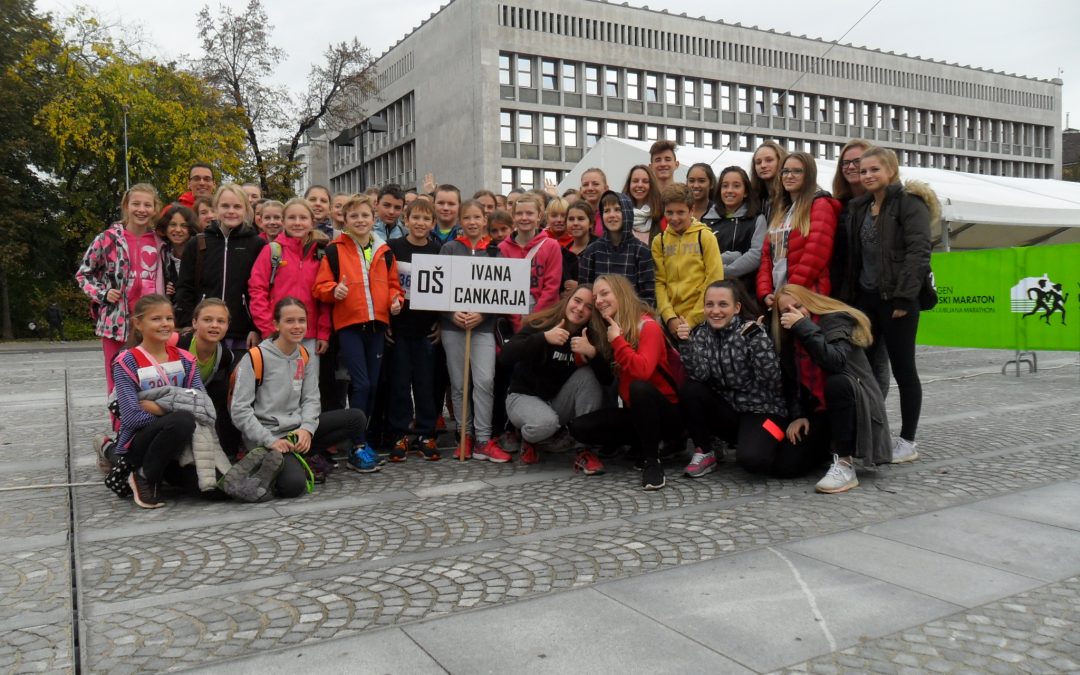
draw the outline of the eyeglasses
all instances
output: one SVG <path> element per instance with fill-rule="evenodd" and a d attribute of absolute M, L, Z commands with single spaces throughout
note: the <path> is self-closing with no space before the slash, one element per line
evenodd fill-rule
<path fill-rule="evenodd" d="M 853 166 L 857 168 L 860 166 L 860 158 L 857 158 L 849 160 L 841 160 L 840 164 L 841 170 L 849 166 Z"/>
<path fill-rule="evenodd" d="M 785 168 L 780 171 L 780 174 L 783 176 L 790 175 L 799 176 L 804 174 L 805 170 L 802 168 Z"/>

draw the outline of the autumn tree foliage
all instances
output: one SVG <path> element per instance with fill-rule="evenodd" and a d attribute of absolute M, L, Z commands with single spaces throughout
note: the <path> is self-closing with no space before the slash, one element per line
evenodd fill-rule
<path fill-rule="evenodd" d="M 271 78 L 285 53 L 272 41 L 273 28 L 260 0 L 249 0 L 246 6 L 235 13 L 223 4 L 213 15 L 207 5 L 199 12 L 197 26 L 202 42 L 202 56 L 198 63 L 200 74 L 214 86 L 225 101 L 239 110 L 243 116 L 248 147 L 250 168 L 265 194 L 283 198 L 291 192 L 292 181 L 299 173 L 295 155 L 305 133 L 321 121 L 331 128 L 342 128 L 357 123 L 363 116 L 362 104 L 374 91 L 374 63 L 369 50 L 356 40 L 329 45 L 323 55 L 323 61 L 311 68 L 306 89 L 298 93 L 272 83 Z"/>

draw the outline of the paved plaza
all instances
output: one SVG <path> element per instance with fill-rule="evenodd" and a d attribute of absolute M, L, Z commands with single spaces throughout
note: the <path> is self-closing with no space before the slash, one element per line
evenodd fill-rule
<path fill-rule="evenodd" d="M 682 460 L 667 462 L 668 488 L 642 492 L 633 468 L 613 461 L 605 475 L 585 478 L 570 471 L 570 456 L 550 456 L 540 465 L 413 461 L 368 476 L 338 470 L 315 493 L 298 499 L 251 505 L 176 497 L 156 511 L 143 511 L 101 486 L 91 438 L 106 427 L 100 351 L 87 342 L 38 352 L 39 345 L 0 346 L 0 617 L 0 672 L 141 672 L 190 670 L 227 673 L 625 673 L 874 672 L 1043 673 L 1080 671 L 1080 369 L 1077 354 L 1041 353 L 1037 374 L 1000 375 L 1004 351 L 920 348 L 925 397 L 918 462 L 861 473 L 861 487 L 840 496 L 814 494 L 816 475 L 792 482 L 750 477 L 727 460 L 717 473 L 695 480 L 681 475 Z M 95 484 L 70 488 L 7 489 L 68 482 Z M 898 420 L 896 391 L 889 398 L 890 415 Z"/>

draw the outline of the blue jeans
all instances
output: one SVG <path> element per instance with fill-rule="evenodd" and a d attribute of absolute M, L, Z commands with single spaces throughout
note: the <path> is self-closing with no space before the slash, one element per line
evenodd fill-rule
<path fill-rule="evenodd" d="M 388 419 L 392 432 L 397 436 L 408 434 L 415 406 L 416 424 L 414 432 L 423 436 L 435 435 L 436 414 L 432 392 L 434 384 L 435 348 L 427 336 L 413 337 L 395 337 L 389 364 L 389 402 Z"/>
<path fill-rule="evenodd" d="M 384 342 L 384 325 L 374 322 L 362 324 L 354 324 L 340 329 L 338 333 L 340 350 L 344 357 L 350 377 L 349 407 L 363 410 L 369 419 L 374 406 L 375 393 L 382 361 Z"/>

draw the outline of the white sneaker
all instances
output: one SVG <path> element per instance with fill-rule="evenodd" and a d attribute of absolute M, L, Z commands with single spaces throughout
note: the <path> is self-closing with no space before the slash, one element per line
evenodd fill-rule
<path fill-rule="evenodd" d="M 847 460 L 842 460 L 834 453 L 833 463 L 827 473 L 816 485 L 817 492 L 830 494 L 844 492 L 858 486 L 859 483 L 853 466 Z"/>
<path fill-rule="evenodd" d="M 897 464 L 909 462 L 917 460 L 919 456 L 916 447 L 916 442 L 912 441 L 908 441 L 898 436 L 893 443 L 891 464 Z"/>

